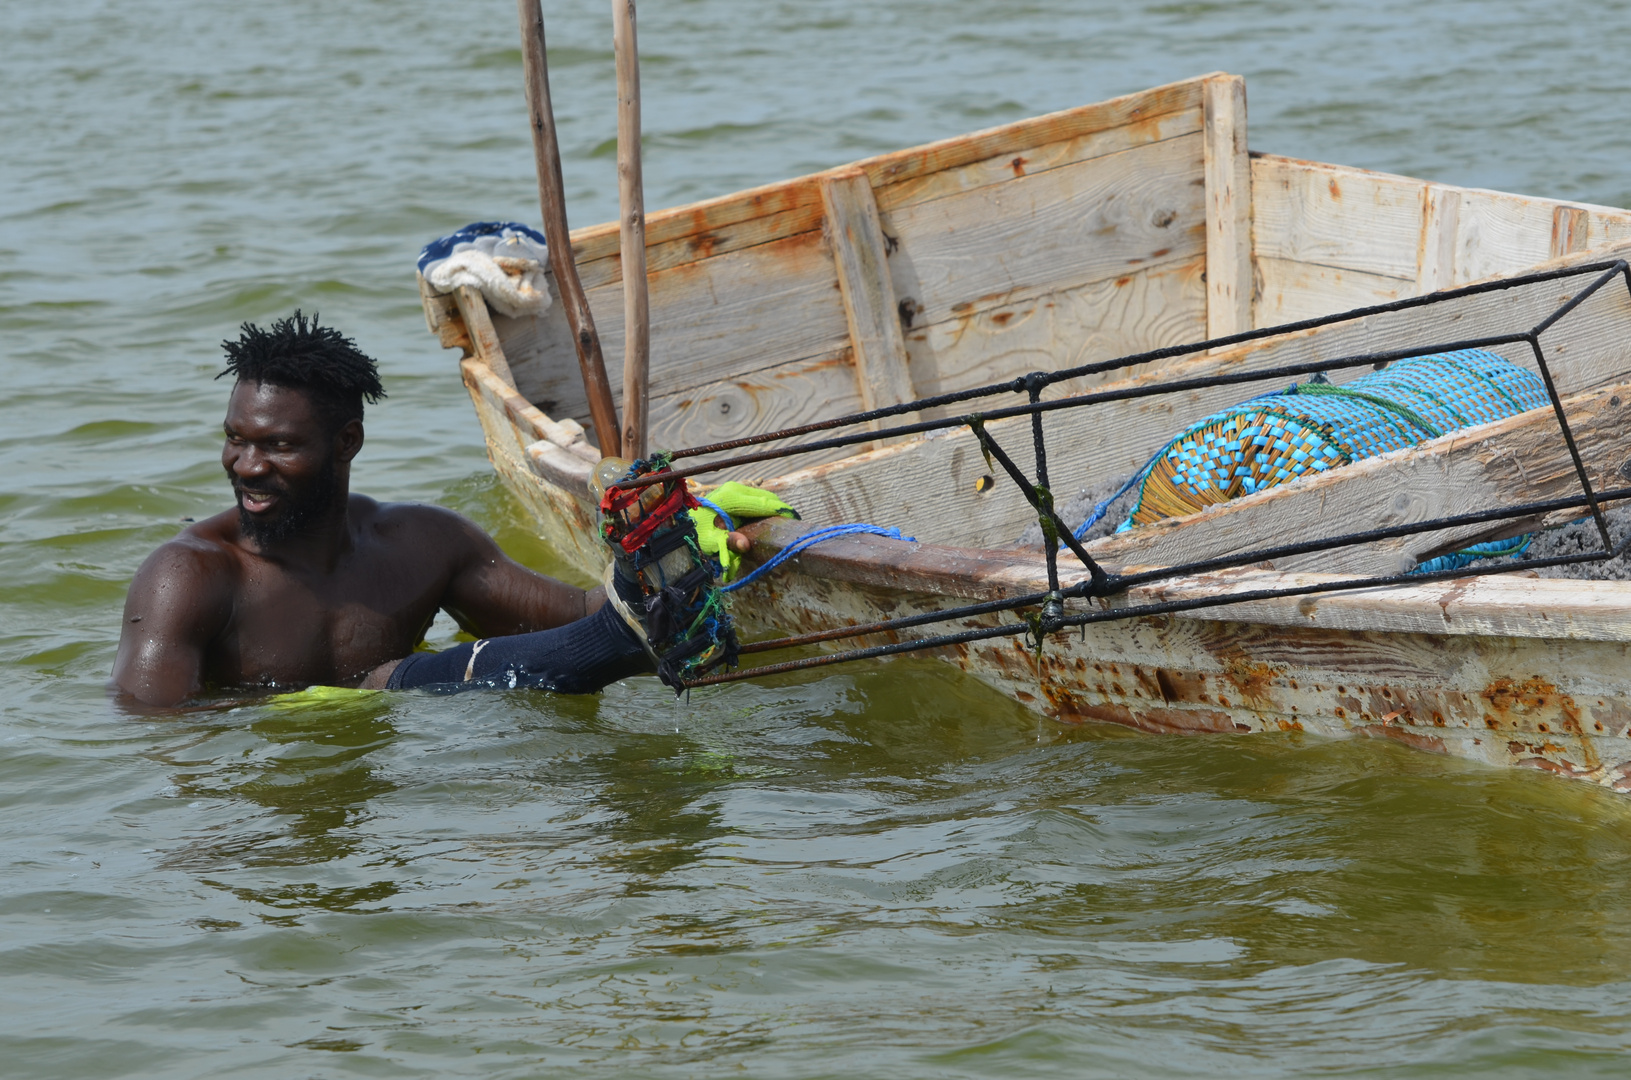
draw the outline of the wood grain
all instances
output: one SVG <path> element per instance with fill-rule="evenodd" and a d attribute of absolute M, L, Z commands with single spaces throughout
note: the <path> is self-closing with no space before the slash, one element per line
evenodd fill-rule
<path fill-rule="evenodd" d="M 1590 231 L 1590 215 L 1584 208 L 1560 205 L 1553 208 L 1553 217 L 1550 256 L 1554 258 L 1587 249 Z"/>
<path fill-rule="evenodd" d="M 493 373 L 513 390 L 516 385 L 498 335 L 489 317 L 487 305 L 480 291 L 470 286 L 459 286 L 454 291 L 453 296 L 457 310 L 464 325 L 473 355 L 482 361 Z"/>
<path fill-rule="evenodd" d="M 1158 117 L 1199 107 L 1203 76 L 1100 102 L 1065 110 L 866 159 L 853 164 L 865 170 L 875 190 L 1049 145 L 1068 142 L 1108 130 L 1149 124 Z M 648 243 L 658 245 L 702 236 L 723 228 L 774 215 L 807 211 L 804 226 L 763 236 L 763 241 L 819 227 L 821 203 L 817 177 L 808 175 L 652 213 L 647 220 Z M 616 222 L 582 228 L 573 234 L 574 253 L 580 264 L 614 256 L 618 247 Z"/>
<path fill-rule="evenodd" d="M 1415 295 L 1417 291 L 1414 283 L 1404 279 L 1259 255 L 1255 261 L 1258 284 L 1254 308 L 1255 326 L 1266 327 L 1335 314 L 1358 307 L 1381 304 Z"/>
<path fill-rule="evenodd" d="M 889 274 L 887 250 L 872 189 L 864 171 L 857 169 L 825 176 L 822 184 L 826 239 L 833 255 L 848 328 L 857 383 L 863 408 L 869 410 L 911 401 L 916 397 L 907 368 L 907 356 L 900 325 L 900 315 Z"/>
<path fill-rule="evenodd" d="M 1423 188 L 1423 220 L 1416 286 L 1418 294 L 1450 288 L 1457 283 L 1456 258 L 1460 228 L 1461 190 L 1430 183 Z"/>
<path fill-rule="evenodd" d="M 900 244 L 889 260 L 895 293 L 911 316 L 908 331 L 1065 288 L 1118 277 L 1155 263 L 1205 254 L 1205 211 L 1201 136 L 1192 134 L 884 213 L 883 229 Z"/>
<path fill-rule="evenodd" d="M 1417 251 L 1422 229 L 1421 181 L 1362 170 L 1266 155 L 1253 159 L 1252 172 L 1254 252 L 1259 256 L 1335 267 L 1415 280 L 1417 273 Z"/>
<path fill-rule="evenodd" d="M 1251 169 L 1247 143 L 1246 83 L 1238 75 L 1209 78 L 1204 83 L 1204 159 L 1206 242 L 1207 337 L 1216 338 L 1251 329 L 1253 284 L 1251 214 Z"/>
<path fill-rule="evenodd" d="M 636 7 L 633 0 L 612 0 L 614 53 L 617 90 L 617 164 L 620 216 L 620 266 L 623 286 L 625 336 L 622 407 L 621 453 L 626 459 L 637 460 L 646 457 L 648 436 L 650 335 L 641 141 L 641 106 Z"/>
<path fill-rule="evenodd" d="M 543 19 L 540 0 L 517 0 L 525 86 L 535 155 L 535 165 L 542 219 L 554 282 L 563 313 L 570 329 L 589 412 L 593 416 L 597 442 L 609 447 L 618 445 L 618 424 L 595 322 L 577 274 L 569 234 L 556 126 L 550 95 Z"/>
<path fill-rule="evenodd" d="M 1469 283 L 1631 235 L 1631 213 L 1613 207 L 1571 206 L 1585 215 L 1585 247 L 1554 249 L 1554 220 L 1561 201 L 1454 186 L 1340 166 L 1261 154 L 1252 162 L 1254 251 L 1259 256 L 1411 280 L 1424 292 Z"/>
<path fill-rule="evenodd" d="M 1150 144 L 1202 131 L 1202 111 L 1198 106 L 1167 113 L 1151 115 L 1130 124 L 1092 131 L 1070 138 L 1005 152 L 993 157 L 891 183 L 875 189 L 878 207 L 885 211 L 918 204 Z"/>
<path fill-rule="evenodd" d="M 987 309 L 910 332 L 905 340 L 913 383 L 919 393 L 928 396 L 983 385 L 1000 376 L 1032 370 L 1052 370 L 1083 365 L 1154 348 L 1198 340 L 1205 336 L 1206 300 L 1203 257 L 1161 263 L 1109 280 L 1094 282 Z M 1123 371 L 1060 384 L 1059 392 L 1075 392 L 1100 383 L 1126 377 Z"/>

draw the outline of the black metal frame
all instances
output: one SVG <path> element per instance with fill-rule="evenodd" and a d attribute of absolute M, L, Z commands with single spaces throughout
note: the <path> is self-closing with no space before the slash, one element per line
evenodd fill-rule
<path fill-rule="evenodd" d="M 1025 393 L 1026 404 L 857 432 L 802 444 L 759 450 L 615 486 L 636 487 L 750 463 L 951 427 L 970 426 L 983 449 L 1019 487 L 1042 523 L 1049 591 L 824 632 L 744 645 L 745 654 L 1037 607 L 1041 610 L 1028 620 L 710 675 L 685 684 L 696 686 L 1007 636 L 1032 635 L 1037 648 L 1048 634 L 1094 623 L 1287 597 L 1426 582 L 1612 559 L 1631 548 L 1631 537 L 1615 547 L 1600 504 L 1631 498 L 1631 487 L 1595 494 L 1539 338 L 1618 276 L 1631 294 L 1631 263 L 1615 260 L 1504 279 L 1314 319 L 1155 350 L 1054 372 L 1036 372 L 1004 382 L 850 415 L 810 425 L 674 452 L 673 460 L 725 452 L 1006 393 Z M 1098 565 L 1055 512 L 1049 484 L 1043 416 L 1055 411 L 1197 389 L 1308 375 L 1451 351 L 1525 343 L 1531 349 L 1580 484 L 1581 496 L 1536 502 L 1271 547 L 1127 575 L 1109 573 Z M 1458 526 L 1524 518 L 1577 507 L 1586 507 L 1602 540 L 1601 550 L 1515 564 L 1381 575 L 1278 589 L 1262 589 L 1190 599 L 1110 607 L 1067 615 L 1063 602 L 1072 599 L 1104 599 L 1130 588 L 1290 556 Z M 1453 299 L 1590 274 L 1598 277 L 1530 329 L 1415 347 L 1042 400 L 1045 388 L 1070 379 L 1387 313 L 1429 306 Z M 1037 475 L 1032 482 L 985 428 L 991 420 L 1030 415 Z M 1089 573 L 1087 579 L 1062 587 L 1057 561 L 1061 541 Z"/>

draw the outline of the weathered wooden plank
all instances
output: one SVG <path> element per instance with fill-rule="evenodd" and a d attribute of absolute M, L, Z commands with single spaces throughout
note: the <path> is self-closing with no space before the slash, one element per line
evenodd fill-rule
<path fill-rule="evenodd" d="M 457 342 L 465 338 L 462 323 L 458 320 L 456 302 L 452 296 L 434 292 L 421 274 L 416 272 L 416 279 L 428 330 L 439 337 L 444 348 L 457 347 Z M 459 324 L 451 335 L 443 329 L 451 323 Z"/>
<path fill-rule="evenodd" d="M 1567 204 L 1552 200 L 1477 189 L 1463 189 L 1461 226 L 1458 234 L 1456 280 L 1460 284 L 1511 271 L 1517 267 L 1582 250 L 1631 235 L 1631 213 L 1621 209 L 1583 204 Z"/>
<path fill-rule="evenodd" d="M 1405 177 L 1265 155 L 1253 160 L 1255 254 L 1414 280 L 1424 293 L 1509 272 L 1583 247 L 1553 250 L 1554 215 L 1563 203 L 1500 192 L 1427 183 Z M 1576 206 L 1586 217 L 1587 246 L 1621 238 L 1631 232 L 1631 214 L 1615 208 Z"/>
<path fill-rule="evenodd" d="M 1152 118 L 1199 107 L 1202 76 L 1105 101 L 1069 109 L 862 160 L 854 164 L 866 170 L 875 189 L 1051 144 L 1066 142 L 1103 131 L 1146 123 Z M 817 177 L 805 176 L 653 213 L 647 219 L 648 244 L 658 245 L 705 236 L 729 227 L 773 215 L 804 212 L 810 215 L 802 226 L 794 220 L 786 232 L 766 232 L 750 242 L 763 242 L 818 227 L 821 210 Z M 614 256 L 618 246 L 616 222 L 585 227 L 573 232 L 573 253 L 580 264 Z M 715 245 L 719 254 L 728 249 Z"/>
<path fill-rule="evenodd" d="M 793 208 L 688 234 L 662 243 L 648 242 L 646 251 L 648 273 L 653 273 L 795 235 L 820 229 L 824 213 L 817 184 L 813 177 L 809 186 L 815 194 L 814 201 L 798 205 Z M 621 256 L 614 252 L 610 255 L 579 263 L 580 276 L 587 290 L 621 282 Z"/>
<path fill-rule="evenodd" d="M 1550 256 L 1554 258 L 1586 249 L 1590 230 L 1590 214 L 1581 207 L 1559 205 L 1553 208 L 1553 217 Z"/>
<path fill-rule="evenodd" d="M 848 344 L 848 328 L 831 256 L 822 234 L 815 231 L 650 275 L 653 375 L 664 394 L 678 392 L 734 375 L 829 353 Z M 620 355 L 623 337 L 620 286 L 606 286 L 592 291 L 590 297 L 609 355 Z M 621 379 L 620 365 L 612 373 L 614 385 Z"/>
<path fill-rule="evenodd" d="M 1256 366 L 1299 363 L 1415 346 L 1426 347 L 1477 336 L 1521 332 L 1533 327 L 1592 280 L 1583 276 L 1448 299 L 1418 308 L 1375 314 L 1308 331 L 1276 336 L 1231 354 Z M 1560 391 L 1565 394 L 1603 384 L 1620 373 L 1625 346 L 1616 338 L 1626 316 L 1625 289 L 1606 288 L 1549 331 L 1544 339 Z M 1558 268 L 1631 255 L 1631 244 L 1621 243 L 1514 270 L 1509 276 L 1520 277 L 1537 270 Z M 1533 360 L 1526 347 L 1505 345 L 1499 351 L 1513 362 L 1534 369 Z M 1364 368 L 1330 372 L 1332 380 L 1339 383 L 1364 373 Z"/>
<path fill-rule="evenodd" d="M 862 409 L 849 348 L 840 348 L 832 353 L 746 373 L 651 400 L 652 446 L 659 448 L 690 447 L 805 424 Z M 763 466 L 709 475 L 703 479 L 713 484 L 729 479 L 750 479 L 763 475 Z M 840 449 L 800 457 L 801 464 L 831 461 L 848 456 L 854 449 Z"/>
<path fill-rule="evenodd" d="M 472 355 L 461 362 L 461 373 L 478 406 L 490 452 L 496 447 L 510 451 L 522 450 L 540 441 L 544 441 L 580 460 L 592 464 L 600 461 L 601 453 L 586 439 L 583 427 L 571 419 L 553 420 L 521 396 L 484 361 Z"/>
<path fill-rule="evenodd" d="M 1041 145 L 894 183 L 875 192 L 880 210 L 921 202 L 1176 137 L 1201 131 L 1201 113 L 1197 107 L 1174 112 L 1149 116 L 1128 124 Z M 665 230 L 666 240 L 653 239 L 648 229 L 655 217 L 648 218 L 647 270 L 654 272 L 820 228 L 824 212 L 820 196 L 821 173 L 786 182 L 795 189 L 769 204 L 784 208 L 740 220 L 719 220 L 708 214 L 692 215 L 692 231 Z M 583 245 L 578 268 L 586 289 L 615 283 L 621 279 L 621 262 L 617 251 L 602 252 L 603 244 Z"/>
<path fill-rule="evenodd" d="M 1110 280 L 1094 282 L 987 309 L 931 326 L 915 328 L 905 336 L 913 384 L 921 395 L 928 396 L 974 387 L 1014 373 L 1078 366 L 1155 348 L 1198 340 L 1205 336 L 1206 301 L 1203 257 L 1160 263 Z M 1070 383 L 1071 391 L 1126 376 L 1118 372 Z"/>
<path fill-rule="evenodd" d="M 1113 622 L 1087 628 L 1090 639 L 1096 633 L 1124 636 L 1144 627 L 1177 628 L 1194 621 L 1266 624 L 1320 631 L 1350 631 L 1631 643 L 1631 584 L 1529 578 L 1516 574 L 1253 601 L 1144 620 Z M 836 583 L 966 601 L 990 600 L 1047 591 L 1046 566 L 1038 552 L 981 550 L 910 543 L 856 534 L 808 548 L 780 584 L 793 587 L 795 575 L 831 593 Z M 1243 568 L 1138 587 L 1109 600 L 1115 607 L 1340 582 L 1344 575 Z M 750 526 L 754 561 L 762 561 L 794 540 L 814 524 L 773 519 Z M 1337 646 L 1314 635 L 1300 661 L 1335 675 L 1349 665 Z M 1407 661 L 1373 660 L 1371 670 L 1404 678 L 1451 678 L 1442 658 L 1434 665 L 1417 670 Z M 1062 579 L 1067 585 L 1084 577 L 1061 559 Z M 1049 649 L 1077 635 L 1072 631 L 1051 639 Z M 1299 644 L 1286 641 L 1284 661 L 1291 660 Z"/>
<path fill-rule="evenodd" d="M 1563 641 L 1631 641 L 1631 607 L 1625 602 L 1631 589 L 1622 583 L 1537 579 L 1517 573 L 1415 585 L 1248 602 L 1187 613 L 1186 618 L 1379 633 L 1424 633 L 1469 636 L 1542 638 Z M 1134 591 L 1129 599 L 1161 600 L 1295 587 L 1339 581 L 1342 575 L 1259 570 L 1244 570 L 1190 578 Z M 1563 669 L 1560 665 L 1533 673 L 1546 675 Z"/>
<path fill-rule="evenodd" d="M 469 286 L 459 286 L 454 291 L 453 296 L 471 344 L 473 355 L 487 366 L 500 379 L 514 389 L 514 379 L 497 333 L 491 321 L 485 300 L 478 290 Z"/>
<path fill-rule="evenodd" d="M 803 361 L 823 361 L 827 375 L 819 384 L 796 383 L 788 387 L 832 402 L 835 409 L 858 400 L 849 363 L 833 359 L 848 348 L 849 332 L 831 258 L 820 232 L 808 233 L 651 274 L 653 416 L 659 408 L 658 401 L 746 374 Z M 553 308 L 538 319 L 499 321 L 519 388 L 553 414 L 587 422 L 586 400 L 561 357 L 571 346 L 570 332 Z M 615 388 L 622 384 L 622 298 L 620 284 L 590 289 L 589 298 L 606 354 L 613 359 L 608 373 Z"/>
<path fill-rule="evenodd" d="M 1456 247 L 1456 282 L 1464 283 L 1510 271 L 1514 266 L 1530 265 L 1551 258 L 1551 238 L 1555 203 L 1550 200 L 1529 199 L 1502 193 L 1467 189 L 1462 192 Z"/>
<path fill-rule="evenodd" d="M 1204 85 L 1204 164 L 1206 232 L 1207 337 L 1222 337 L 1251 328 L 1253 284 L 1251 214 L 1251 166 L 1248 154 L 1245 80 L 1237 76 L 1207 78 Z"/>
<path fill-rule="evenodd" d="M 1072 138 L 1001 153 L 997 156 L 887 184 L 875 190 L 878 207 L 885 211 L 925 202 L 1087 160 L 1202 131 L 1202 110 L 1198 107 L 1189 107 L 1168 113 L 1148 115 L 1124 125 L 1089 132 Z"/>
<path fill-rule="evenodd" d="M 1204 214 L 1200 187 L 1189 181 L 1201 172 L 1200 136 L 1188 136 L 928 203 L 936 218 L 884 227 L 900 238 L 901 249 L 887 259 L 896 289 L 901 281 L 896 265 L 915 256 L 921 265 L 904 272 L 913 281 L 925 266 L 938 272 L 936 291 L 952 296 L 913 324 L 917 329 L 998 306 L 1005 292 L 1017 303 L 1071 284 L 1124 277 L 1144 264 L 1201 255 Z M 829 354 L 848 342 L 848 324 L 830 255 L 820 235 L 812 232 L 651 274 L 653 387 L 668 396 L 740 374 Z M 552 366 L 542 358 L 570 340 L 548 313 L 531 328 L 535 347 L 510 349 L 517 378 L 530 395 L 552 402 L 551 411 L 585 420 L 579 393 L 564 373 L 538 370 Z M 609 375 L 615 388 L 620 382 L 621 300 L 617 286 L 601 286 L 589 292 L 605 353 L 613 359 Z M 991 219 L 998 212 L 1012 215 L 1008 221 Z"/>
<path fill-rule="evenodd" d="M 871 158 L 855 163 L 867 171 L 875 189 L 923 176 L 1049 144 L 1067 141 L 1097 132 L 1145 123 L 1154 117 L 1200 107 L 1203 80 L 1219 73 L 1205 75 L 1101 102 L 1062 111 Z"/>
<path fill-rule="evenodd" d="M 1205 223 L 1202 136 L 1192 134 L 885 213 L 882 227 L 900 244 L 889 260 L 895 292 L 910 319 L 909 330 L 1076 285 L 1118 277 L 1150 264 L 1204 254 Z"/>
<path fill-rule="evenodd" d="M 1588 211 L 1588 226 L 1587 249 L 1631 239 L 1631 214 L 1624 211 L 1605 212 L 1605 208 L 1583 205 L 1577 208 Z"/>
<path fill-rule="evenodd" d="M 1254 325 L 1265 327 L 1335 314 L 1358 307 L 1381 304 L 1415 295 L 1416 289 L 1413 283 L 1400 278 L 1260 256 L 1255 260 L 1258 285 L 1254 308 Z"/>
<path fill-rule="evenodd" d="M 1506 504 L 1567 496 L 1580 491 L 1573 464 L 1550 407 L 1455 433 L 1225 503 L 1193 515 L 1158 522 L 1094 542 L 1090 549 L 1106 565 L 1176 565 L 1260 549 L 1281 539 L 1312 539 L 1496 508 Z M 1566 402 L 1569 418 L 1595 489 L 1611 485 L 1625 457 L 1623 442 L 1631 427 L 1631 388 L 1623 384 L 1577 395 Z M 1410 569 L 1431 552 L 1468 543 L 1492 530 L 1486 525 L 1346 547 L 1276 560 L 1274 568 L 1357 574 L 1390 574 Z"/>
<path fill-rule="evenodd" d="M 1200 132 L 1202 115 L 1197 107 L 1176 112 L 1154 115 L 1130 124 L 1046 144 L 891 184 L 875 192 L 880 210 L 922 202 L 1175 137 Z M 660 242 L 648 237 L 647 270 L 654 272 L 820 228 L 824 212 L 818 189 L 823 173 L 787 182 L 798 190 L 772 203 L 786 208 L 743 220 L 717 221 L 706 215 L 692 222 L 696 228 Z M 616 252 L 602 253 L 600 244 L 585 247 L 578 266 L 585 289 L 615 283 L 621 279 L 621 260 Z"/>
<path fill-rule="evenodd" d="M 1456 284 L 1456 255 L 1460 230 L 1461 190 L 1431 183 L 1423 188 L 1423 220 L 1416 286 L 1417 293 L 1425 293 L 1449 288 Z"/>
<path fill-rule="evenodd" d="M 872 189 L 864 171 L 857 169 L 824 176 L 822 186 L 826 214 L 825 235 L 833 255 L 849 332 L 856 380 L 863 408 L 869 410 L 914 400 L 897 304 L 890 279 L 885 241 Z"/>
<path fill-rule="evenodd" d="M 1265 155 L 1252 159 L 1253 249 L 1257 256 L 1364 271 L 1368 273 L 1415 280 L 1423 221 L 1422 181 L 1345 167 Z"/>

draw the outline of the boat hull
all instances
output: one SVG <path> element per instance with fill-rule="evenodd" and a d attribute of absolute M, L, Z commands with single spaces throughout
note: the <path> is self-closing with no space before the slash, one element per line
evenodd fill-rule
<path fill-rule="evenodd" d="M 1162 735 L 1299 731 L 1326 737 L 1370 737 L 1493 765 L 1530 768 L 1631 792 L 1631 629 L 1590 613 L 1589 582 L 1546 582 L 1549 591 L 1584 604 L 1581 619 L 1506 611 L 1524 583 L 1502 580 L 1268 603 L 1106 622 L 1048 636 L 1039 650 L 1019 636 L 926 651 L 1051 720 L 1069 724 L 1104 722 Z M 943 609 L 960 603 L 1039 591 L 1045 578 L 1041 558 L 1012 553 L 973 551 L 850 536 L 818 546 L 733 598 L 733 611 L 746 638 L 809 633 Z M 586 453 L 574 457 L 527 428 L 526 405 L 477 359 L 466 359 L 463 369 L 496 471 L 553 548 L 583 573 L 598 576 L 606 559 L 595 538 Z M 759 560 L 797 537 L 803 526 L 777 519 L 750 527 Z M 1144 591 L 1137 599 L 1160 600 L 1219 588 L 1213 580 Z M 994 615 L 925 627 L 922 635 L 999 625 L 1004 616 Z M 1423 612 L 1444 622 L 1445 632 L 1425 632 Z M 1219 578 L 1244 589 L 1264 574 Z M 883 645 L 915 631 L 858 640 Z"/>

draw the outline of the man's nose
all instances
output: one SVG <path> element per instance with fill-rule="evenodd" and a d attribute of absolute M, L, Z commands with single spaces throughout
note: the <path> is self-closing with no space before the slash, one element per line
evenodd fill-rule
<path fill-rule="evenodd" d="M 233 475 L 241 477 L 251 477 L 265 475 L 269 470 L 269 463 L 265 455 L 252 445 L 237 449 L 228 466 Z"/>

